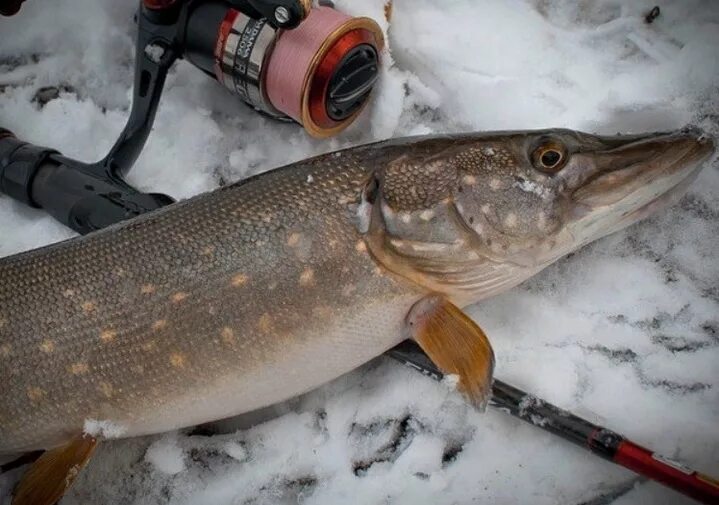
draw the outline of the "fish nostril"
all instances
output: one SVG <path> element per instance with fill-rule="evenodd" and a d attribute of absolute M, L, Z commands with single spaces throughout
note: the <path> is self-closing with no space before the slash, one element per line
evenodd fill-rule
<path fill-rule="evenodd" d="M 691 136 L 695 137 L 699 139 L 704 136 L 705 136 L 705 132 L 700 128 L 695 125 L 688 124 L 683 127 L 680 131 L 680 133 Z"/>

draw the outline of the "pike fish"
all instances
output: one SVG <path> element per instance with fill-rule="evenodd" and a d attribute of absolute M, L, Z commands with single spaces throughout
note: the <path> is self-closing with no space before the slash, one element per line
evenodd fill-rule
<path fill-rule="evenodd" d="M 48 503 L 58 497 L 90 456 L 98 439 L 153 434 L 233 416 L 299 395 L 367 362 L 407 338 L 414 338 L 441 370 L 459 376 L 459 387 L 473 404 L 481 406 L 489 395 L 494 358 L 487 336 L 460 308 L 512 288 L 578 247 L 631 224 L 679 199 L 714 150 L 714 143 L 699 130 L 688 128 L 674 132 L 633 136 L 600 136 L 562 129 L 535 131 L 461 134 L 393 140 L 335 152 L 283 167 L 88 235 L 0 260 L 0 457 L 45 449 L 17 487 L 14 503 Z"/>

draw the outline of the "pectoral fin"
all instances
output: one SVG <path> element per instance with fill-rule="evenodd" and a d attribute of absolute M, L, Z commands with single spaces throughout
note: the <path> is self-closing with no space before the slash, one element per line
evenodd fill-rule
<path fill-rule="evenodd" d="M 414 305 L 406 317 L 405 326 L 409 337 L 413 338 L 439 369 L 446 374 L 453 374 L 460 376 L 459 388 L 477 408 L 484 410 L 491 395 L 492 378 L 494 366 L 494 353 L 486 336 L 479 326 L 460 309 L 440 295 L 432 295 L 422 299 Z"/>
<path fill-rule="evenodd" d="M 97 439 L 84 435 L 79 435 L 66 445 L 47 451 L 40 456 L 23 476 L 14 491 L 12 505 L 53 505 L 60 500 L 92 455 L 97 445 Z"/>

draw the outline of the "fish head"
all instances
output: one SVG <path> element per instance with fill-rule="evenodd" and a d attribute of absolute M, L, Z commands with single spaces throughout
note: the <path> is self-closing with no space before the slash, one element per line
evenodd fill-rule
<path fill-rule="evenodd" d="M 519 283 L 565 255 L 587 243 L 625 227 L 676 201 L 693 181 L 704 162 L 714 151 L 713 141 L 698 129 L 687 128 L 673 132 L 628 136 L 602 136 L 562 129 L 451 136 L 427 138 L 409 146 L 395 146 L 377 173 L 372 192 L 373 210 L 369 232 L 370 246 L 376 258 L 388 268 L 432 290 L 451 294 L 467 303 L 494 294 Z"/>

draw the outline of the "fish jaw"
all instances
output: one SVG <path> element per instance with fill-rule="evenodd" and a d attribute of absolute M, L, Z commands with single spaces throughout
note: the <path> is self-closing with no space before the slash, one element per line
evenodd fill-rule
<path fill-rule="evenodd" d="M 367 233 L 369 247 L 376 259 L 387 269 L 429 289 L 446 295 L 463 306 L 505 291 L 532 276 L 556 260 L 586 244 L 625 227 L 675 202 L 686 190 L 714 150 L 714 142 L 698 129 L 687 128 L 673 132 L 611 137 L 566 130 L 549 130 L 436 137 L 417 142 L 412 150 L 398 149 L 396 156 L 387 156 L 373 183 L 370 223 Z M 554 167 L 546 167 L 540 156 L 551 148 L 560 162 Z"/>
<path fill-rule="evenodd" d="M 704 162 L 711 157 L 715 150 L 714 141 L 699 130 L 690 128 L 671 133 L 651 135 L 633 140 L 605 153 L 594 161 L 595 175 L 577 189 L 571 196 L 572 203 L 570 228 L 578 246 L 627 227 L 677 202 L 702 170 Z"/>

